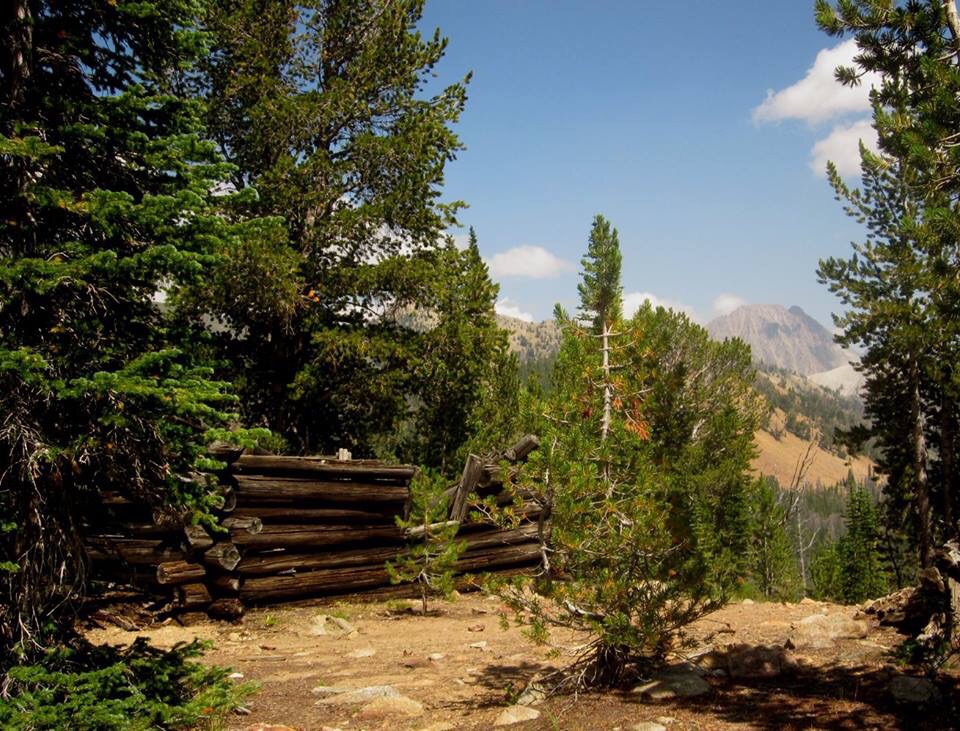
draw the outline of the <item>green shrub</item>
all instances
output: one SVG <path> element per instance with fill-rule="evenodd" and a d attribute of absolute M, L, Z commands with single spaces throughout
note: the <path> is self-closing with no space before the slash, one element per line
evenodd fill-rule
<path fill-rule="evenodd" d="M 204 665 L 195 661 L 208 646 L 201 642 L 181 643 L 168 651 L 151 647 L 144 638 L 139 638 L 127 648 L 85 646 L 50 650 L 38 664 L 14 666 L 7 673 L 7 696 L 0 700 L 0 727 L 11 730 L 70 729 L 75 731 L 125 729 L 175 729 L 214 728 L 220 725 L 225 714 L 237 707 L 244 698 L 256 689 L 252 684 L 237 684 L 228 678 L 229 669 Z"/>

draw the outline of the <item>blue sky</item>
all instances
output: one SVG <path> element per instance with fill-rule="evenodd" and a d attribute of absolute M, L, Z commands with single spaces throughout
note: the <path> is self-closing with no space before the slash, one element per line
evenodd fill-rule
<path fill-rule="evenodd" d="M 812 0 L 567 1 L 501 0 L 429 0 L 422 25 L 426 31 L 438 26 L 451 41 L 437 81 L 449 82 L 472 70 L 467 109 L 457 129 L 467 149 L 448 167 L 444 198 L 469 202 L 461 221 L 477 229 L 481 250 L 501 288 L 500 310 L 540 320 L 550 316 L 554 302 L 575 306 L 577 272 L 593 216 L 602 212 L 619 229 L 623 260 L 623 283 L 628 305 L 647 297 L 685 309 L 702 322 L 740 302 L 798 304 L 826 325 L 838 303 L 814 275 L 819 257 L 849 254 L 851 240 L 860 238 L 860 228 L 845 216 L 821 170 L 828 156 L 855 177 L 858 137 L 871 138 L 866 90 L 845 90 L 832 80 L 832 68 L 853 57 L 853 45 L 820 33 L 813 22 Z"/>

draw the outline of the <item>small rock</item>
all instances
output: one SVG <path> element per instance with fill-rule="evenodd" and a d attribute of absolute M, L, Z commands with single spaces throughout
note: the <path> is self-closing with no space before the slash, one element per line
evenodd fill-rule
<path fill-rule="evenodd" d="M 547 695 L 544 689 L 535 683 L 530 683 L 517 699 L 517 704 L 527 706 L 537 705 L 545 700 Z"/>
<path fill-rule="evenodd" d="M 507 708 L 498 715 L 493 726 L 506 726 L 537 719 L 540 715 L 539 711 L 535 709 L 520 705 L 515 705 Z"/>
<path fill-rule="evenodd" d="M 799 604 L 804 605 L 815 605 L 819 603 L 809 597 L 804 597 L 800 600 Z"/>
<path fill-rule="evenodd" d="M 485 630 L 485 626 L 482 624 L 476 624 L 468 627 L 468 632 L 482 632 Z"/>
<path fill-rule="evenodd" d="M 471 648 L 483 650 L 487 647 L 487 641 L 480 641 L 469 644 L 470 649 Z"/>
<path fill-rule="evenodd" d="M 648 699 L 657 701 L 671 699 L 677 697 L 695 697 L 710 692 L 711 686 L 696 673 L 685 670 L 667 670 L 649 682 L 636 687 L 631 691 Z"/>
<path fill-rule="evenodd" d="M 906 704 L 921 705 L 940 701 L 940 693 L 937 687 L 928 679 L 902 675 L 898 675 L 891 680 L 888 685 L 888 690 L 897 702 Z"/>
<path fill-rule="evenodd" d="M 427 658 L 432 662 L 437 662 L 442 661 L 446 656 L 442 653 L 431 653 Z"/>
<path fill-rule="evenodd" d="M 676 723 L 676 719 L 673 717 L 665 716 L 661 716 L 654 719 L 659 723 L 668 726 L 674 723 Z"/>
<path fill-rule="evenodd" d="M 329 617 L 329 620 L 339 627 L 342 631 L 348 635 L 356 631 L 354 627 L 347 621 L 339 617 Z"/>
<path fill-rule="evenodd" d="M 421 703 L 404 696 L 384 697 L 377 698 L 365 705 L 360 712 L 360 717 L 364 719 L 375 719 L 393 716 L 401 716 L 412 718 L 423 715 L 424 709 Z"/>
<path fill-rule="evenodd" d="M 326 688 L 328 694 L 317 701 L 317 705 L 341 705 L 365 703 L 378 698 L 393 698 L 400 697 L 400 693 L 391 686 L 369 686 L 364 688 L 336 690 L 332 688 Z M 319 694 L 318 689 L 314 689 L 314 694 Z"/>
<path fill-rule="evenodd" d="M 367 647 L 369 648 L 360 648 L 344 655 L 345 658 L 358 659 L 365 658 L 374 656 L 376 653 L 376 649 Z"/>
<path fill-rule="evenodd" d="M 731 678 L 771 678 L 776 677 L 784 671 L 793 669 L 796 664 L 790 653 L 782 648 L 761 646 L 733 645 L 727 649 L 727 669 Z"/>
<path fill-rule="evenodd" d="M 750 606 L 755 604 L 755 602 L 748 598 L 743 600 L 742 600 L 741 604 L 746 606 Z"/>
<path fill-rule="evenodd" d="M 633 725 L 629 727 L 630 731 L 667 731 L 666 727 L 660 723 L 648 721 L 644 721 Z"/>
<path fill-rule="evenodd" d="M 243 674 L 238 672 L 235 672 L 228 675 L 229 680 L 230 679 L 237 680 L 243 679 L 244 675 Z"/>
<path fill-rule="evenodd" d="M 834 615 L 814 614 L 803 619 L 794 625 L 789 637 L 788 647 L 799 648 L 815 648 L 824 649 L 833 647 L 836 640 L 847 639 L 864 639 L 871 629 L 867 621 L 851 619 L 842 615 Z"/>
<path fill-rule="evenodd" d="M 240 715 L 244 716 L 252 714 L 249 708 L 242 706 L 237 706 L 233 711 L 236 715 Z"/>

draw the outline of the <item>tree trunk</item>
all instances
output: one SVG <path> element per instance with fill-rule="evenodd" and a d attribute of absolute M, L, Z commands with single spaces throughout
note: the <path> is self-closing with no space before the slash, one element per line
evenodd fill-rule
<path fill-rule="evenodd" d="M 391 484 L 364 484 L 349 482 L 323 481 L 309 477 L 296 477 L 253 475 L 242 475 L 236 474 L 238 502 L 246 508 L 255 503 L 264 503 L 276 505 L 294 504 L 301 508 L 302 503 L 361 503 L 366 505 L 387 503 L 403 503 L 408 499 L 409 490 L 406 486 Z"/>
<path fill-rule="evenodd" d="M 954 502 L 955 482 L 955 445 L 954 406 L 952 399 L 945 395 L 941 399 L 940 428 L 940 458 L 942 478 L 942 494 L 943 515 L 946 528 L 946 537 L 950 539 L 958 536 Z"/>
<path fill-rule="evenodd" d="M 917 359 L 913 358 L 911 362 L 912 400 L 911 416 L 912 430 L 911 439 L 912 441 L 916 507 L 918 523 L 919 541 L 919 559 L 921 568 L 925 568 L 931 565 L 933 548 L 932 531 L 932 521 L 927 472 L 927 451 L 924 430 L 924 418 L 920 390 L 920 371 Z"/>

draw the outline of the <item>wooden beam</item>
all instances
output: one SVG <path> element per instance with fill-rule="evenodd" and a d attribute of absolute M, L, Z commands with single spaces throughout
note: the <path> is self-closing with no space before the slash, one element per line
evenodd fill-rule
<path fill-rule="evenodd" d="M 417 468 L 411 465 L 388 465 L 384 463 L 356 462 L 347 462 L 327 459 L 319 457 L 305 457 L 262 455 L 242 455 L 233 465 L 236 473 L 255 474 L 304 474 L 342 479 L 387 480 L 406 483 L 416 474 Z"/>
<path fill-rule="evenodd" d="M 359 503 L 365 505 L 387 503 L 404 503 L 409 495 L 409 489 L 401 485 L 392 485 L 325 481 L 301 477 L 292 477 L 236 474 L 238 507 L 247 508 L 257 503 L 278 504 L 294 504 L 301 508 L 303 503 L 319 502 L 330 503 Z"/>

